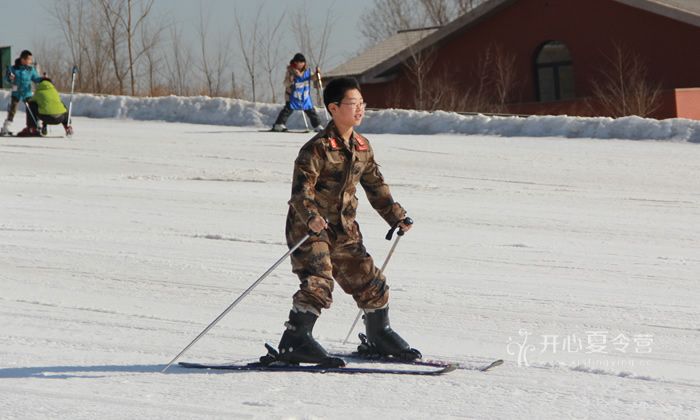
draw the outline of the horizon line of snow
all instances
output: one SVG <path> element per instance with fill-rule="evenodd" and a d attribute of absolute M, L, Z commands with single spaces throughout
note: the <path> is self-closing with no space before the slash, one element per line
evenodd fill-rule
<path fill-rule="evenodd" d="M 371 134 L 445 134 L 488 135 L 510 137 L 551 137 L 642 140 L 655 140 L 700 143 L 700 121 L 679 118 L 660 120 L 632 116 L 620 118 L 595 117 L 545 116 L 515 117 L 476 115 L 461 115 L 453 112 L 386 109 L 367 111 L 359 132 Z M 204 96 L 182 97 L 173 96 L 155 97 L 137 97 L 108 95 L 74 94 L 73 115 L 92 118 L 120 118 L 136 120 L 159 121 L 228 126 L 240 126 L 271 127 L 283 106 L 279 104 L 253 103 L 245 100 L 225 98 L 212 98 Z M 299 112 L 290 117 L 288 126 L 293 129 L 305 127 Z M 0 109 L 6 109 L 10 96 L 10 91 L 0 91 Z M 70 95 L 62 94 L 63 100 L 67 103 Z"/>

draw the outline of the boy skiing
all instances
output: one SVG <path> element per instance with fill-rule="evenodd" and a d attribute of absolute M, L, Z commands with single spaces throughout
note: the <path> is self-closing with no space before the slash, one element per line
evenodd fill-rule
<path fill-rule="evenodd" d="M 33 57 L 31 51 L 23 50 L 13 66 L 8 68 L 7 74 L 5 76 L 6 80 L 13 85 L 12 89 L 11 100 L 8 106 L 7 113 L 7 117 L 0 129 L 0 135 L 10 135 L 9 129 L 17 110 L 19 102 L 25 102 L 32 97 L 32 82 L 38 83 L 42 80 L 36 69 L 32 66 L 33 62 Z"/>
<path fill-rule="evenodd" d="M 305 57 L 300 53 L 295 54 L 286 70 L 283 83 L 285 87 L 285 105 L 279 114 L 273 126 L 272 131 L 282 132 L 287 131 L 286 122 L 294 110 L 301 110 L 308 116 L 315 131 L 320 131 L 324 128 L 320 125 L 320 120 L 314 108 L 311 97 L 310 84 L 312 77 L 311 70 L 307 67 Z"/>
<path fill-rule="evenodd" d="M 394 200 L 374 158 L 373 151 L 367 139 L 352 129 L 361 123 L 365 108 L 359 85 L 354 78 L 340 78 L 330 82 L 324 92 L 324 103 L 333 120 L 324 129 L 302 147 L 295 161 L 291 196 L 286 224 L 286 239 L 290 248 L 310 231 L 316 232 L 291 255 L 293 272 L 300 278 L 300 287 L 293 297 L 293 306 L 276 354 L 272 353 L 261 358 L 262 363 L 316 363 L 328 366 L 344 366 L 344 360 L 329 355 L 326 351 L 312 336 L 312 330 L 321 310 L 331 306 L 334 280 L 338 282 L 345 292 L 351 294 L 363 312 L 369 350 L 373 355 L 394 357 L 406 360 L 422 358 L 420 352 L 412 348 L 390 327 L 388 315 L 388 288 L 385 278 L 366 251 L 355 215 L 358 203 L 355 194 L 357 182 L 361 184 L 373 208 L 393 227 L 398 227 L 404 232 L 410 229 L 405 210 Z"/>
<path fill-rule="evenodd" d="M 27 102 L 28 108 L 26 119 L 26 128 L 17 134 L 18 137 L 25 137 L 46 135 L 46 125 L 53 125 L 62 124 L 65 130 L 66 135 L 70 137 L 73 133 L 73 129 L 68 123 L 68 112 L 51 80 L 43 77 L 37 86 L 36 91 L 32 98 Z M 37 125 L 39 121 L 43 122 L 42 132 L 40 134 Z"/>

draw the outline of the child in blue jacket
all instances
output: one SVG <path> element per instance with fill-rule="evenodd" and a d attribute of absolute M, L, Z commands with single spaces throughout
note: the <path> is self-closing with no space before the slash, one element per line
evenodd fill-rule
<path fill-rule="evenodd" d="M 21 52 L 19 59 L 15 60 L 15 65 L 9 68 L 5 78 L 12 86 L 11 100 L 8 106 L 8 115 L 0 131 L 0 135 L 8 135 L 10 126 L 14 118 L 19 103 L 27 101 L 33 97 L 32 88 L 32 83 L 39 83 L 42 79 L 33 65 L 33 57 L 31 51 L 25 50 Z"/>
<path fill-rule="evenodd" d="M 287 131 L 286 122 L 294 110 L 300 110 L 308 116 L 315 131 L 319 132 L 323 130 L 323 127 L 312 103 L 310 91 L 310 85 L 313 78 L 316 85 L 318 82 L 312 74 L 311 70 L 307 67 L 305 57 L 300 53 L 296 53 L 290 62 L 284 77 L 285 93 L 285 105 L 279 114 L 273 126 L 272 131 Z M 318 67 L 315 72 L 318 73 Z"/>

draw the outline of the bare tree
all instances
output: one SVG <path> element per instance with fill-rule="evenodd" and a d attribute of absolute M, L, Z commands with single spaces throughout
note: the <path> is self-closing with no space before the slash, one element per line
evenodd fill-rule
<path fill-rule="evenodd" d="M 130 79 L 131 95 L 136 95 L 135 69 L 136 63 L 145 52 L 144 50 L 135 50 L 134 47 L 136 34 L 139 33 L 140 27 L 146 24 L 146 20 L 151 12 L 154 0 L 144 0 L 139 2 L 141 7 L 135 18 L 134 13 L 134 0 L 126 0 L 126 16 L 119 14 L 119 18 L 124 28 L 126 39 L 128 55 L 128 68 Z"/>
<path fill-rule="evenodd" d="M 271 95 L 271 102 L 276 103 L 277 101 L 276 91 L 278 90 L 278 78 L 276 72 L 279 66 L 281 59 L 281 49 L 282 33 L 281 29 L 285 14 L 283 11 L 278 18 L 273 20 L 267 19 L 260 43 L 261 55 L 261 65 L 266 75 Z"/>
<path fill-rule="evenodd" d="M 460 16 L 470 11 L 481 4 L 487 0 L 455 0 L 454 3 L 457 15 Z"/>
<path fill-rule="evenodd" d="M 416 109 L 428 109 L 431 107 L 426 100 L 426 91 L 428 79 L 434 76 L 430 74 L 436 59 L 436 52 L 431 48 L 427 48 L 420 50 L 409 47 L 410 55 L 408 59 L 403 62 L 404 73 L 411 84 L 414 92 L 414 102 L 413 107 Z"/>
<path fill-rule="evenodd" d="M 496 44 L 492 44 L 489 48 L 493 50 L 492 72 L 491 72 L 493 91 L 491 101 L 495 108 L 493 112 L 504 112 L 506 104 L 513 94 L 517 84 L 517 79 L 516 56 L 504 50 L 503 46 Z"/>
<path fill-rule="evenodd" d="M 118 83 L 118 94 L 124 95 L 124 80 L 128 71 L 128 67 L 123 65 L 123 60 L 121 55 L 121 51 L 125 35 L 120 21 L 125 9 L 126 0 L 93 0 L 98 2 L 101 13 L 101 22 L 103 23 L 107 37 L 109 41 L 109 49 L 113 70 Z"/>
<path fill-rule="evenodd" d="M 255 18 L 249 25 L 242 25 L 238 10 L 234 11 L 235 22 L 237 30 L 240 49 L 247 72 L 250 79 L 252 95 L 252 101 L 257 102 L 256 91 L 257 65 L 259 58 L 258 54 L 259 40 L 259 27 L 260 17 L 263 10 L 264 4 L 261 3 L 256 11 Z"/>
<path fill-rule="evenodd" d="M 437 25 L 441 26 L 449 22 L 451 19 L 450 13 L 451 11 L 447 0 L 419 0 L 424 9 L 427 20 Z"/>
<path fill-rule="evenodd" d="M 223 87 L 228 76 L 226 70 L 230 65 L 231 48 L 230 47 L 230 35 L 219 37 L 213 57 L 208 48 L 209 42 L 209 37 L 208 26 L 209 16 L 204 17 L 202 3 L 200 3 L 198 31 L 200 52 L 201 61 L 198 66 L 203 75 L 206 87 L 206 91 L 209 96 L 220 96 L 223 92 Z"/>
<path fill-rule="evenodd" d="M 463 93 L 463 100 L 460 105 L 464 108 L 460 111 L 484 112 L 491 113 L 500 113 L 506 111 L 506 105 L 513 96 L 518 88 L 516 58 L 515 54 L 508 51 L 501 45 L 493 43 L 486 46 L 476 57 L 468 79 L 472 81 L 468 87 L 458 85 L 453 82 L 453 90 Z"/>
<path fill-rule="evenodd" d="M 44 38 L 34 43 L 33 51 L 36 58 L 35 65 L 40 74 L 49 76 L 58 90 L 63 90 L 67 87 L 66 78 L 67 71 L 72 65 L 67 63 L 62 52 L 62 49 L 56 41 Z"/>
<path fill-rule="evenodd" d="M 161 44 L 163 33 L 165 29 L 165 25 L 160 21 L 154 25 L 141 25 L 139 40 L 141 44 L 140 48 L 143 53 L 145 61 L 145 70 L 148 82 L 148 96 L 155 96 L 157 83 L 158 69 L 163 59 L 157 48 Z"/>
<path fill-rule="evenodd" d="M 335 18 L 330 7 L 327 10 L 322 24 L 311 25 L 308 19 L 309 13 L 308 3 L 304 2 L 303 7 L 296 10 L 291 19 L 291 29 L 297 43 L 298 48 L 311 59 L 311 64 L 320 68 L 324 68 L 325 61 L 328 49 L 328 45 L 332 28 L 335 22 Z"/>
<path fill-rule="evenodd" d="M 191 77 L 192 56 L 190 51 L 183 41 L 181 30 L 177 25 L 172 25 L 169 32 L 170 40 L 169 56 L 168 54 L 165 59 L 166 67 L 166 78 L 168 82 L 169 90 L 180 96 L 186 95 L 190 93 L 189 84 Z"/>
<path fill-rule="evenodd" d="M 209 63 L 209 59 L 207 49 L 209 20 L 209 16 L 204 17 L 203 5 L 200 0 L 199 9 L 199 14 L 198 29 L 200 52 L 200 62 L 199 67 L 204 77 L 207 91 L 209 96 L 213 96 L 213 81 L 214 75 Z"/>
<path fill-rule="evenodd" d="M 373 4 L 363 13 L 360 21 L 361 31 L 365 38 L 367 45 L 373 45 L 393 35 L 402 30 L 436 26 L 442 26 L 473 9 L 486 0 L 374 0 Z"/>
<path fill-rule="evenodd" d="M 373 5 L 362 14 L 360 21 L 361 31 L 367 41 L 367 45 L 373 45 L 391 36 L 395 35 L 398 31 L 413 28 L 425 26 L 425 18 L 421 16 L 420 9 L 414 0 L 374 0 Z"/>
<path fill-rule="evenodd" d="M 321 69 L 325 68 L 325 63 L 331 31 L 335 23 L 336 19 L 332 12 L 331 6 L 327 9 L 322 25 L 317 24 L 311 25 L 308 19 L 309 14 L 309 7 L 305 0 L 302 8 L 298 9 L 291 17 L 291 29 L 297 43 L 298 48 L 310 59 L 309 65 L 317 67 Z M 320 88 L 316 90 L 318 103 L 322 103 L 321 93 Z"/>
<path fill-rule="evenodd" d="M 86 49 L 84 43 L 84 32 L 85 2 L 82 0 L 67 0 L 67 1 L 54 3 L 54 9 L 52 15 L 55 19 L 62 32 L 68 47 L 72 59 L 72 63 L 82 68 L 84 64 L 84 54 Z M 77 82 L 77 89 L 82 91 L 84 76 L 79 76 Z"/>
<path fill-rule="evenodd" d="M 51 8 L 46 9 L 63 35 L 63 42 L 55 38 L 45 40 L 42 47 L 45 51 L 40 52 L 40 59 L 46 70 L 46 66 L 50 67 L 51 75 L 59 88 L 66 88 L 61 84 L 73 65 L 78 65 L 81 69 L 76 82 L 76 90 L 81 91 L 87 90 L 94 91 L 95 87 L 101 87 L 110 82 L 104 79 L 104 38 L 102 34 L 103 29 L 100 20 L 101 16 L 95 13 L 91 0 L 67 0 L 60 2 L 56 1 Z M 50 50 L 69 51 L 70 55 L 63 55 L 64 59 L 52 64 L 45 59 L 50 55 Z"/>
<path fill-rule="evenodd" d="M 51 13 L 64 36 L 65 45 L 54 45 L 54 47 L 70 51 L 71 62 L 66 65 L 61 74 L 67 73 L 72 65 L 78 65 L 81 69 L 77 81 L 77 90 L 102 91 L 106 86 L 111 88 L 113 84 L 112 78 L 106 73 L 108 60 L 107 55 L 109 51 L 105 33 L 105 27 L 102 17 L 93 0 L 66 0 L 61 2 L 56 1 Z"/>
<path fill-rule="evenodd" d="M 244 95 L 243 89 L 236 83 L 236 79 L 235 72 L 231 72 L 231 88 L 229 92 L 229 97 L 234 98 L 242 98 Z"/>
<path fill-rule="evenodd" d="M 212 60 L 214 68 L 213 89 L 212 96 L 222 96 L 224 93 L 224 89 L 226 85 L 227 77 L 227 69 L 230 68 L 231 62 L 231 41 L 230 43 L 231 36 L 229 33 L 224 35 L 220 35 L 216 47 L 216 53 Z"/>
<path fill-rule="evenodd" d="M 460 69 L 436 65 L 436 53 L 429 49 L 412 52 L 411 57 L 404 62 L 404 74 L 414 90 L 413 104 L 406 104 L 417 109 L 455 111 L 469 111 L 495 113 L 505 112 L 507 104 L 512 98 L 518 87 L 516 61 L 515 55 L 507 51 L 501 45 L 489 44 L 477 56 L 467 78 L 462 71 L 460 78 Z M 472 82 L 468 85 L 460 81 L 465 79 Z"/>
<path fill-rule="evenodd" d="M 640 55 L 624 45 L 614 43 L 612 55 L 605 57 L 604 64 L 599 70 L 599 75 L 593 83 L 593 96 L 602 105 L 605 112 L 614 117 L 619 117 L 628 115 L 649 116 L 659 108 L 659 101 L 661 93 L 660 83 L 655 83 L 649 80 L 647 67 L 646 63 Z"/>

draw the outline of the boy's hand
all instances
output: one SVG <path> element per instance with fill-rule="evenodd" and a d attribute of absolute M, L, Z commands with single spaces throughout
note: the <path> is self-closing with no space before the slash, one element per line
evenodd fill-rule
<path fill-rule="evenodd" d="M 316 234 L 320 233 L 320 232 L 328 227 L 328 225 L 325 219 L 320 216 L 315 216 L 309 220 L 308 225 L 309 229 L 315 233 Z"/>
<path fill-rule="evenodd" d="M 403 221 L 398 223 L 398 226 L 401 231 L 405 233 L 411 229 L 413 224 L 405 224 Z"/>
<path fill-rule="evenodd" d="M 13 73 L 10 73 L 8 74 L 8 78 L 12 83 L 15 79 L 15 75 Z"/>

